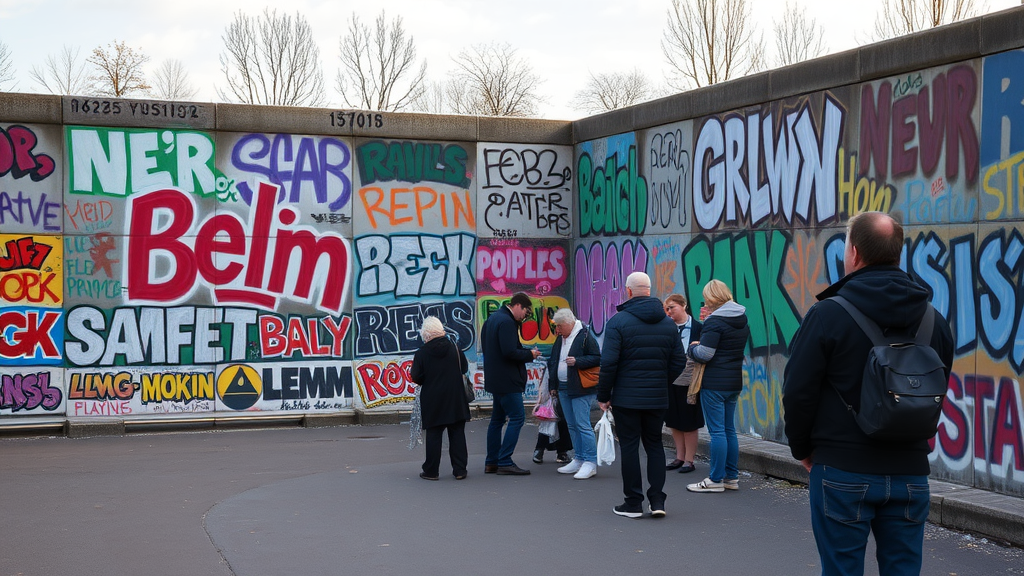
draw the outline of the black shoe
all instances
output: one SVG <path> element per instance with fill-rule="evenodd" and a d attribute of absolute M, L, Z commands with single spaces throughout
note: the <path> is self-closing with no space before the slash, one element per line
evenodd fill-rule
<path fill-rule="evenodd" d="M 435 481 L 439 480 L 439 476 L 430 476 L 425 473 L 426 472 L 421 472 L 419 475 L 420 478 L 427 480 Z"/>
<path fill-rule="evenodd" d="M 623 516 L 629 518 L 640 518 L 643 514 L 641 506 L 631 507 L 624 503 L 613 508 L 613 512 L 617 515 Z"/>
<path fill-rule="evenodd" d="M 539 449 L 534 451 L 532 459 L 534 463 L 539 464 L 543 464 L 543 457 L 544 451 Z"/>
<path fill-rule="evenodd" d="M 530 471 L 521 468 L 514 464 L 510 466 L 503 466 L 497 468 L 497 475 L 513 475 L 520 476 L 529 475 L 532 473 Z"/>
<path fill-rule="evenodd" d="M 678 469 L 683 466 L 684 462 L 678 459 L 675 459 L 670 463 L 666 465 L 666 470 L 670 471 Z"/>
<path fill-rule="evenodd" d="M 695 471 L 695 465 L 692 463 L 679 467 L 678 473 L 689 473 Z"/>
<path fill-rule="evenodd" d="M 556 459 L 556 463 L 564 465 L 570 463 L 573 459 L 565 452 L 558 452 Z"/>
<path fill-rule="evenodd" d="M 664 518 L 666 515 L 664 501 L 659 503 L 651 503 L 649 508 L 650 514 L 653 518 Z"/>
<path fill-rule="evenodd" d="M 464 471 L 459 473 L 455 473 L 454 476 L 456 480 L 463 480 L 467 478 L 467 473 L 468 472 Z"/>
<path fill-rule="evenodd" d="M 485 465 L 484 473 L 487 474 L 492 474 L 497 472 L 498 470 L 498 466 L 496 465 Z"/>

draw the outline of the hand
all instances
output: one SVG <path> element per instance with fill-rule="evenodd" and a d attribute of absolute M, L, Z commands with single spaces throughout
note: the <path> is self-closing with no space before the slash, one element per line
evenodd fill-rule
<path fill-rule="evenodd" d="M 576 361 L 575 362 L 575 358 L 571 356 L 567 356 L 565 362 L 567 366 L 574 366 Z"/>
<path fill-rule="evenodd" d="M 799 461 L 809 474 L 813 466 L 813 461 L 812 456 L 810 456 Z"/>
<path fill-rule="evenodd" d="M 690 343 L 690 347 L 693 347 L 699 345 L 699 341 L 694 341 Z"/>
<path fill-rule="evenodd" d="M 531 351 L 532 354 L 534 359 L 535 359 L 541 356 L 541 352 L 537 348 L 533 348 Z"/>
<path fill-rule="evenodd" d="M 558 397 L 558 390 L 550 390 L 549 392 L 551 396 L 556 397 Z"/>
<path fill-rule="evenodd" d="M 603 411 L 608 411 L 611 407 L 611 406 L 610 402 L 599 402 L 599 406 L 602 410 Z"/>

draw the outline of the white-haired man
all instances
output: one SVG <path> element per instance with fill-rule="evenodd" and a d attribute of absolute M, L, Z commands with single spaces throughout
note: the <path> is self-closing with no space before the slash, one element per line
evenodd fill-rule
<path fill-rule="evenodd" d="M 650 486 L 647 495 L 651 517 L 664 517 L 666 496 L 663 490 L 666 473 L 664 461 L 665 456 L 661 433 L 664 415 L 668 405 L 668 388 L 685 367 L 685 357 L 675 324 L 665 313 L 661 301 L 650 296 L 651 279 L 645 272 L 634 272 L 627 277 L 625 289 L 628 300 L 617 306 L 618 313 L 606 323 L 597 398 L 602 410 L 613 409 L 621 450 L 624 503 L 614 508 L 616 514 L 631 518 L 642 517 L 643 487 L 638 448 L 642 441 L 647 457 L 647 475 Z"/>
<path fill-rule="evenodd" d="M 596 397 L 596 388 L 583 388 L 578 370 L 598 366 L 601 360 L 600 349 L 596 340 L 575 316 L 571 309 L 561 308 L 552 316 L 557 338 L 548 361 L 549 389 L 560 401 L 575 452 L 573 460 L 557 470 L 564 474 L 574 474 L 575 479 L 587 479 L 597 474 L 596 438 L 590 421 L 590 409 Z"/>

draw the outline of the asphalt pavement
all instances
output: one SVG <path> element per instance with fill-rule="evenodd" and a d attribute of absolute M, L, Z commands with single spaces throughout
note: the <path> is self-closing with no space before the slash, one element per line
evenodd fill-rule
<path fill-rule="evenodd" d="M 422 445 L 410 451 L 408 426 L 396 425 L 148 433 L 75 439 L 58 437 L 0 440 L 0 575 L 185 574 L 191 575 L 452 574 L 569 573 L 618 576 L 643 573 L 816 575 L 820 570 L 809 523 L 807 492 L 803 486 L 748 470 L 741 473 L 739 492 L 689 494 L 684 486 L 707 475 L 706 461 L 690 474 L 667 473 L 667 518 L 626 519 L 612 514 L 612 507 L 623 500 L 618 465 L 600 468 L 597 477 L 581 481 L 558 473 L 550 453 L 540 466 L 529 461 L 538 429 L 530 424 L 523 429 L 515 461 L 534 473 L 524 477 L 482 474 L 487 421 L 477 419 L 466 426 L 471 461 L 468 479 L 454 480 L 445 455 L 439 482 L 419 479 Z M 930 524 L 926 533 L 924 574 L 969 575 L 1024 574 L 1024 550 Z M 753 469 L 761 467 L 748 444 L 744 457 Z M 878 574 L 874 562 L 869 560 L 867 574 Z"/>

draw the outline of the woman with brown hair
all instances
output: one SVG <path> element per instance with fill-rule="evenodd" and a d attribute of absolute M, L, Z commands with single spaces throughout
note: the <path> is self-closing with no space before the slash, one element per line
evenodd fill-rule
<path fill-rule="evenodd" d="M 671 431 L 675 446 L 676 455 L 674 460 L 666 466 L 666 470 L 678 470 L 681 474 L 695 471 L 694 459 L 698 442 L 698 430 L 704 426 L 704 419 L 700 404 L 687 404 L 690 370 L 686 370 L 669 388 L 669 406 L 665 416 L 665 424 Z M 664 300 L 665 314 L 675 322 L 684 351 L 688 350 L 690 342 L 699 340 L 702 329 L 702 323 L 688 315 L 688 305 L 686 300 L 681 294 L 671 294 Z"/>

